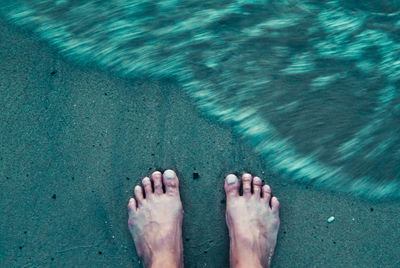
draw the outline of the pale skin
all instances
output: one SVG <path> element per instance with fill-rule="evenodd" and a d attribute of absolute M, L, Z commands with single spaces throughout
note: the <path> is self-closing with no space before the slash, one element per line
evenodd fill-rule
<path fill-rule="evenodd" d="M 142 181 L 142 186 L 136 186 L 134 191 L 135 197 L 129 200 L 128 209 L 129 218 L 128 225 L 133 238 L 138 255 L 143 261 L 145 267 L 182 268 L 183 264 L 182 224 L 183 212 L 179 191 L 179 180 L 174 170 L 166 170 L 163 174 L 157 170 L 149 177 L 145 177 Z M 232 174 L 226 176 L 224 184 L 227 199 L 226 206 L 226 222 L 229 230 L 230 244 L 230 267 L 235 268 L 244 267 L 248 268 L 259 267 L 269 267 L 275 249 L 280 222 L 279 217 L 279 200 L 275 197 L 271 197 L 271 188 L 267 185 L 262 185 L 261 179 L 248 173 L 243 173 L 241 180 Z M 239 185 L 243 184 L 243 195 L 239 194 Z"/>

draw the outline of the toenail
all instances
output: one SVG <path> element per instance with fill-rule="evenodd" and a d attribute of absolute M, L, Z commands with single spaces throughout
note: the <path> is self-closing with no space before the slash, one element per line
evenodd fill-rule
<path fill-rule="evenodd" d="M 146 183 L 146 184 L 150 182 L 150 179 L 147 177 L 145 177 L 142 181 L 142 183 Z"/>
<path fill-rule="evenodd" d="M 232 175 L 228 175 L 227 178 L 227 182 L 228 184 L 232 184 L 236 182 L 237 179 L 236 176 L 231 174 Z"/>
<path fill-rule="evenodd" d="M 141 192 L 141 187 L 140 186 L 136 186 L 135 189 L 135 191 L 139 192 L 140 190 Z"/>
<path fill-rule="evenodd" d="M 261 183 L 262 182 L 260 178 L 258 177 L 254 177 L 253 181 L 255 182 L 253 183 Z"/>
<path fill-rule="evenodd" d="M 164 177 L 167 179 L 172 179 L 176 177 L 176 175 L 174 171 L 170 170 L 166 170 L 164 173 Z"/>

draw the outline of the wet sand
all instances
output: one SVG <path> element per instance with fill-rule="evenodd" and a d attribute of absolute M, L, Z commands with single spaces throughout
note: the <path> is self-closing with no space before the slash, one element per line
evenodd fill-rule
<path fill-rule="evenodd" d="M 267 164 L 253 152 L 252 148 L 232 132 L 231 128 L 201 114 L 190 100 L 173 81 L 135 80 L 125 80 L 90 66 L 77 66 L 59 55 L 47 44 L 38 40 L 33 34 L 10 25 L 0 19 L 0 206 L 1 213 L 0 238 L 0 267 L 140 267 L 127 226 L 126 204 L 136 183 L 156 169 L 175 169 L 181 180 L 181 190 L 184 207 L 184 241 L 185 263 L 187 267 L 228 267 L 228 238 L 224 215 L 225 200 L 223 188 L 223 177 L 230 172 L 250 172 L 260 176 L 269 183 L 281 203 L 281 227 L 273 266 L 281 267 L 395 267 L 400 265 L 400 224 L 397 218 L 400 212 L 399 203 L 370 201 L 316 189 L 311 185 L 293 183 L 270 171 Z M 327 223 L 329 216 L 335 216 L 335 221 Z"/>

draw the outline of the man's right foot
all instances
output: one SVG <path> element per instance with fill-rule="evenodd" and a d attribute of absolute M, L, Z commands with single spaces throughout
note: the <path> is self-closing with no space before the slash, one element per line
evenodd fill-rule
<path fill-rule="evenodd" d="M 138 255 L 143 259 L 145 267 L 152 268 L 162 267 L 163 268 L 183 268 L 183 262 L 182 225 L 183 212 L 179 191 L 179 181 L 176 173 L 172 170 L 167 170 L 162 174 L 158 170 L 152 174 L 151 178 L 145 177 L 142 181 L 143 187 L 139 186 L 135 186 L 135 198 L 131 198 L 128 205 L 128 212 L 129 216 L 128 225 L 134 241 Z M 165 194 L 163 189 L 165 187 Z"/>
<path fill-rule="evenodd" d="M 229 231 L 230 241 L 230 261 L 231 267 L 244 267 L 248 268 L 259 267 L 269 267 L 276 244 L 278 231 L 280 223 L 279 214 L 279 203 L 276 197 L 271 197 L 271 188 L 267 185 L 262 186 L 262 180 L 258 177 L 253 178 L 251 174 L 246 173 L 242 175 L 243 192 L 243 196 L 239 196 L 239 189 L 240 183 L 237 177 L 230 173 L 225 180 L 225 189 L 227 197 L 226 220 Z"/>

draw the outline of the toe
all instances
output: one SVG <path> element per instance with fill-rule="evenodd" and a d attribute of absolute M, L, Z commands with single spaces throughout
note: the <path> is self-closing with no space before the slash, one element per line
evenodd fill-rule
<path fill-rule="evenodd" d="M 130 214 L 134 212 L 136 212 L 136 202 L 134 198 L 130 198 L 129 202 L 127 208 L 128 206 L 128 213 Z"/>
<path fill-rule="evenodd" d="M 154 193 L 158 195 L 163 193 L 162 184 L 162 173 L 158 171 L 156 171 L 152 173 L 152 179 L 154 183 Z"/>
<path fill-rule="evenodd" d="M 251 197 L 251 189 L 252 179 L 252 175 L 248 173 L 244 173 L 242 176 L 243 192 L 243 196 L 247 197 Z"/>
<path fill-rule="evenodd" d="M 178 194 L 179 192 L 179 181 L 175 172 L 174 171 L 169 169 L 170 170 L 166 170 L 163 174 L 163 182 L 165 186 L 166 193 L 169 194 Z"/>
<path fill-rule="evenodd" d="M 142 180 L 142 184 L 146 195 L 146 198 L 149 198 L 153 193 L 151 182 L 150 178 L 146 177 Z"/>
<path fill-rule="evenodd" d="M 239 195 L 239 181 L 237 177 L 233 174 L 228 174 L 225 179 L 225 183 L 224 187 L 226 192 L 227 198 L 240 196 Z"/>
<path fill-rule="evenodd" d="M 142 204 L 144 200 L 143 191 L 141 186 L 137 185 L 134 190 L 135 194 L 136 202 L 137 200 L 138 205 L 141 205 Z"/>
<path fill-rule="evenodd" d="M 280 204 L 277 198 L 276 197 L 272 197 L 271 202 L 271 206 L 273 213 L 277 215 L 279 214 L 279 210 Z"/>
<path fill-rule="evenodd" d="M 262 188 L 263 195 L 262 197 L 267 204 L 269 204 L 271 197 L 271 189 L 269 185 L 264 185 Z"/>
<path fill-rule="evenodd" d="M 254 177 L 253 180 L 253 193 L 254 191 L 253 196 L 254 198 L 259 199 L 261 196 L 261 190 L 262 180 L 258 177 Z"/>

